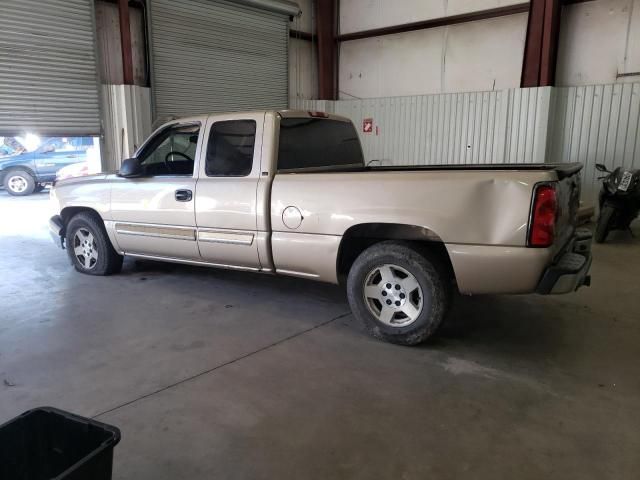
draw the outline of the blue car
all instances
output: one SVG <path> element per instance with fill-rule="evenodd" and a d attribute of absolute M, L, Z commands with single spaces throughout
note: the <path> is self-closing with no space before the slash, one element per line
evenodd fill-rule
<path fill-rule="evenodd" d="M 87 161 L 87 150 L 94 145 L 92 137 L 52 137 L 47 139 L 34 151 L 28 152 L 26 151 L 6 157 L 0 157 L 0 182 L 10 195 L 24 196 L 43 190 L 45 185 L 54 181 L 59 170 L 69 165 Z"/>

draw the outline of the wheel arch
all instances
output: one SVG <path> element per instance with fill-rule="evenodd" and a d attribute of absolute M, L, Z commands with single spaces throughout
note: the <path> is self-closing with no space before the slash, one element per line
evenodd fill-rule
<path fill-rule="evenodd" d="M 60 213 L 60 216 L 62 220 L 63 228 L 60 233 L 63 238 L 66 234 L 66 229 L 69 222 L 75 215 L 85 212 L 92 215 L 101 222 L 105 230 L 108 240 L 116 251 L 122 254 L 121 250 L 119 247 L 111 229 L 107 227 L 103 218 L 97 210 L 93 208 L 84 206 L 69 206 L 63 208 Z"/>
<path fill-rule="evenodd" d="M 346 230 L 342 237 L 338 251 L 336 266 L 338 279 L 342 283 L 356 259 L 364 250 L 377 243 L 390 240 L 402 241 L 410 244 L 419 251 L 431 257 L 437 258 L 450 276 L 455 282 L 455 275 L 449 254 L 443 241 L 437 233 L 423 226 L 407 224 L 387 223 L 364 223 L 355 225 Z"/>
<path fill-rule="evenodd" d="M 119 272 L 122 267 L 122 254 L 115 247 L 104 220 L 99 212 L 90 207 L 79 206 L 81 207 L 70 206 L 61 210 L 60 215 L 62 221 L 64 232 L 63 234 L 66 238 L 71 232 L 66 231 L 71 225 L 79 214 L 84 214 L 80 224 L 77 228 L 83 228 L 84 225 L 95 231 L 95 251 L 97 254 L 95 262 L 93 266 L 86 266 L 86 256 L 85 255 L 82 266 L 74 250 L 73 244 L 66 245 L 67 254 L 76 270 L 82 273 L 87 273 L 93 275 L 108 275 Z M 105 246 L 104 250 L 100 249 L 100 245 Z M 93 249 L 88 253 L 94 253 Z M 85 250 L 84 255 L 88 254 Z M 74 241 L 69 238 L 67 240 Z"/>
<path fill-rule="evenodd" d="M 97 210 L 90 207 L 78 206 L 70 206 L 62 209 L 60 213 L 60 217 L 62 218 L 65 229 L 67 225 L 71 218 L 79 213 L 85 212 L 93 215 L 97 217 L 100 221 L 104 222 L 102 217 Z"/>
<path fill-rule="evenodd" d="M 13 171 L 24 171 L 33 177 L 34 181 L 37 182 L 38 180 L 38 176 L 36 172 L 31 168 L 27 166 L 23 165 L 12 165 L 2 170 L 1 175 L 2 173 L 2 179 L 6 178 L 6 175 Z"/>

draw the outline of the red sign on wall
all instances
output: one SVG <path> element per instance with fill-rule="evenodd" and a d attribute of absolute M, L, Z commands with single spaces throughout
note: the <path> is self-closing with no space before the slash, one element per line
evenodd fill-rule
<path fill-rule="evenodd" d="M 373 118 L 365 118 L 363 121 L 363 132 L 366 133 L 372 133 L 373 129 Z"/>

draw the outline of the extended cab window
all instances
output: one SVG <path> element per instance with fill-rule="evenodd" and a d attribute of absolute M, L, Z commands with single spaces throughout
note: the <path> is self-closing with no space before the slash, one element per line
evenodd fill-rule
<path fill-rule="evenodd" d="M 177 175 L 192 175 L 194 170 L 194 162 L 200 127 L 199 125 L 180 125 L 170 127 L 156 135 L 144 149 L 139 156 L 145 175 L 150 176 Z"/>
<path fill-rule="evenodd" d="M 364 162 L 360 143 L 354 126 L 349 122 L 323 118 L 281 118 L 280 123 L 280 132 L 278 166 L 278 170 L 356 166 L 362 166 Z"/>
<path fill-rule="evenodd" d="M 207 176 L 248 176 L 252 169 L 256 129 L 256 122 L 252 120 L 217 121 L 211 128 L 207 150 L 205 170 Z"/>

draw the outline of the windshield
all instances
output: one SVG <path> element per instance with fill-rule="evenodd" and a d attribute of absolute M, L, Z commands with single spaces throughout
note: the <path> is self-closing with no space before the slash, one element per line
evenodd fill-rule
<path fill-rule="evenodd" d="M 17 139 L 13 137 L 0 137 L 0 158 L 12 156 L 20 154 L 26 150 L 22 143 Z"/>

